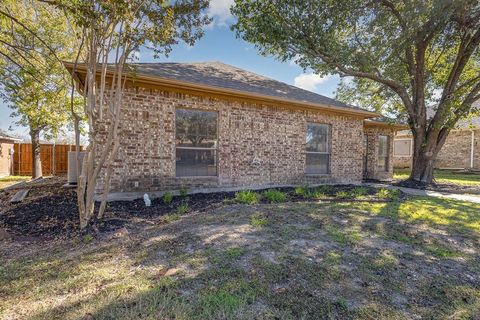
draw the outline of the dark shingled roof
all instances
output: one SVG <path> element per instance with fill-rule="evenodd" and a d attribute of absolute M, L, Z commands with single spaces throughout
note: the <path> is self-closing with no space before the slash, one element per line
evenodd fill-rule
<path fill-rule="evenodd" d="M 367 111 L 315 93 L 247 71 L 233 66 L 218 62 L 202 62 L 198 63 L 133 63 L 128 65 L 135 74 L 163 78 L 224 89 L 227 89 L 291 100 L 307 103 L 319 104 L 352 110 L 363 111 Z"/>

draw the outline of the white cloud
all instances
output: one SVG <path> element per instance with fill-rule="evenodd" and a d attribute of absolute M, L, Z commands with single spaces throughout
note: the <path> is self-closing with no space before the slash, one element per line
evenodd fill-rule
<path fill-rule="evenodd" d="M 232 18 L 230 11 L 230 7 L 234 4 L 234 0 L 211 0 L 208 11 L 208 16 L 214 19 L 210 26 L 212 27 L 215 25 L 221 26 L 225 26 L 228 20 Z"/>
<path fill-rule="evenodd" d="M 317 86 L 327 81 L 330 77 L 329 75 L 323 77 L 313 73 L 309 73 L 307 74 L 301 74 L 298 76 L 294 78 L 294 85 L 300 88 L 311 91 L 315 91 L 317 88 Z"/>

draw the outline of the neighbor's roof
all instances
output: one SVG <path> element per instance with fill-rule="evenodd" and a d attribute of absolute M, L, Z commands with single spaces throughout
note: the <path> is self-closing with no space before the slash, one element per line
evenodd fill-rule
<path fill-rule="evenodd" d="M 18 141 L 22 140 L 11 135 L 6 133 L 2 130 L 0 130 L 0 139 L 7 140 Z"/>
<path fill-rule="evenodd" d="M 364 120 L 364 125 L 367 126 L 392 127 L 396 130 L 404 130 L 410 128 L 407 124 L 399 122 L 394 119 L 393 119 L 383 116 L 373 118 Z"/>
<path fill-rule="evenodd" d="M 327 97 L 245 70 L 233 66 L 218 62 L 201 62 L 197 63 L 136 63 L 128 65 L 137 80 L 143 80 L 147 77 L 150 81 L 164 84 L 173 81 L 178 84 L 185 84 L 194 89 L 198 86 L 224 92 L 230 94 L 241 94 L 255 98 L 270 98 L 268 99 L 289 103 L 289 102 L 327 109 L 332 109 L 346 113 L 357 114 L 367 117 L 374 117 L 379 115 L 377 113 L 349 105 Z M 66 67 L 71 70 L 73 64 L 65 63 Z"/>

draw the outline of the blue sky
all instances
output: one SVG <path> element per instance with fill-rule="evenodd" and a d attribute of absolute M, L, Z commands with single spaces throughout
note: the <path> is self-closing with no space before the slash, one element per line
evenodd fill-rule
<path fill-rule="evenodd" d="M 218 61 L 244 69 L 327 96 L 333 97 L 339 78 L 335 76 L 322 78 L 302 69 L 292 62 L 280 62 L 271 57 L 264 57 L 258 54 L 254 46 L 236 37 L 229 27 L 233 19 L 229 12 L 229 7 L 234 0 L 211 0 L 209 12 L 214 18 L 214 22 L 206 30 L 204 37 L 197 42 L 195 46 L 190 47 L 182 43 L 176 46 L 168 58 L 153 59 L 153 54 L 145 49 L 140 52 L 140 62 L 185 62 Z M 7 130 L 12 127 L 13 131 L 8 131 L 23 136 L 28 135 L 28 128 L 13 126 L 14 120 L 10 117 L 11 111 L 4 103 L 0 101 L 0 129 Z"/>

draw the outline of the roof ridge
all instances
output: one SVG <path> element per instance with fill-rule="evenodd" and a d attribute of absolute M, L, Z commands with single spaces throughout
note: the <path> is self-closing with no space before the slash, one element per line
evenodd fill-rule
<path fill-rule="evenodd" d="M 238 70 L 243 72 L 247 72 L 251 74 L 255 75 L 261 78 L 277 82 L 288 86 L 297 90 L 301 90 L 306 93 L 316 95 L 328 99 L 332 101 L 337 101 L 342 103 L 349 107 L 354 108 L 362 109 L 364 108 L 357 107 L 343 102 L 327 96 L 311 91 L 307 90 L 279 80 L 263 75 L 256 73 L 256 72 L 241 68 L 234 65 L 225 63 L 217 60 L 212 61 L 196 62 L 164 62 L 150 63 L 153 64 L 182 64 L 186 65 L 199 64 L 214 64 L 212 63 L 224 65 Z"/>

